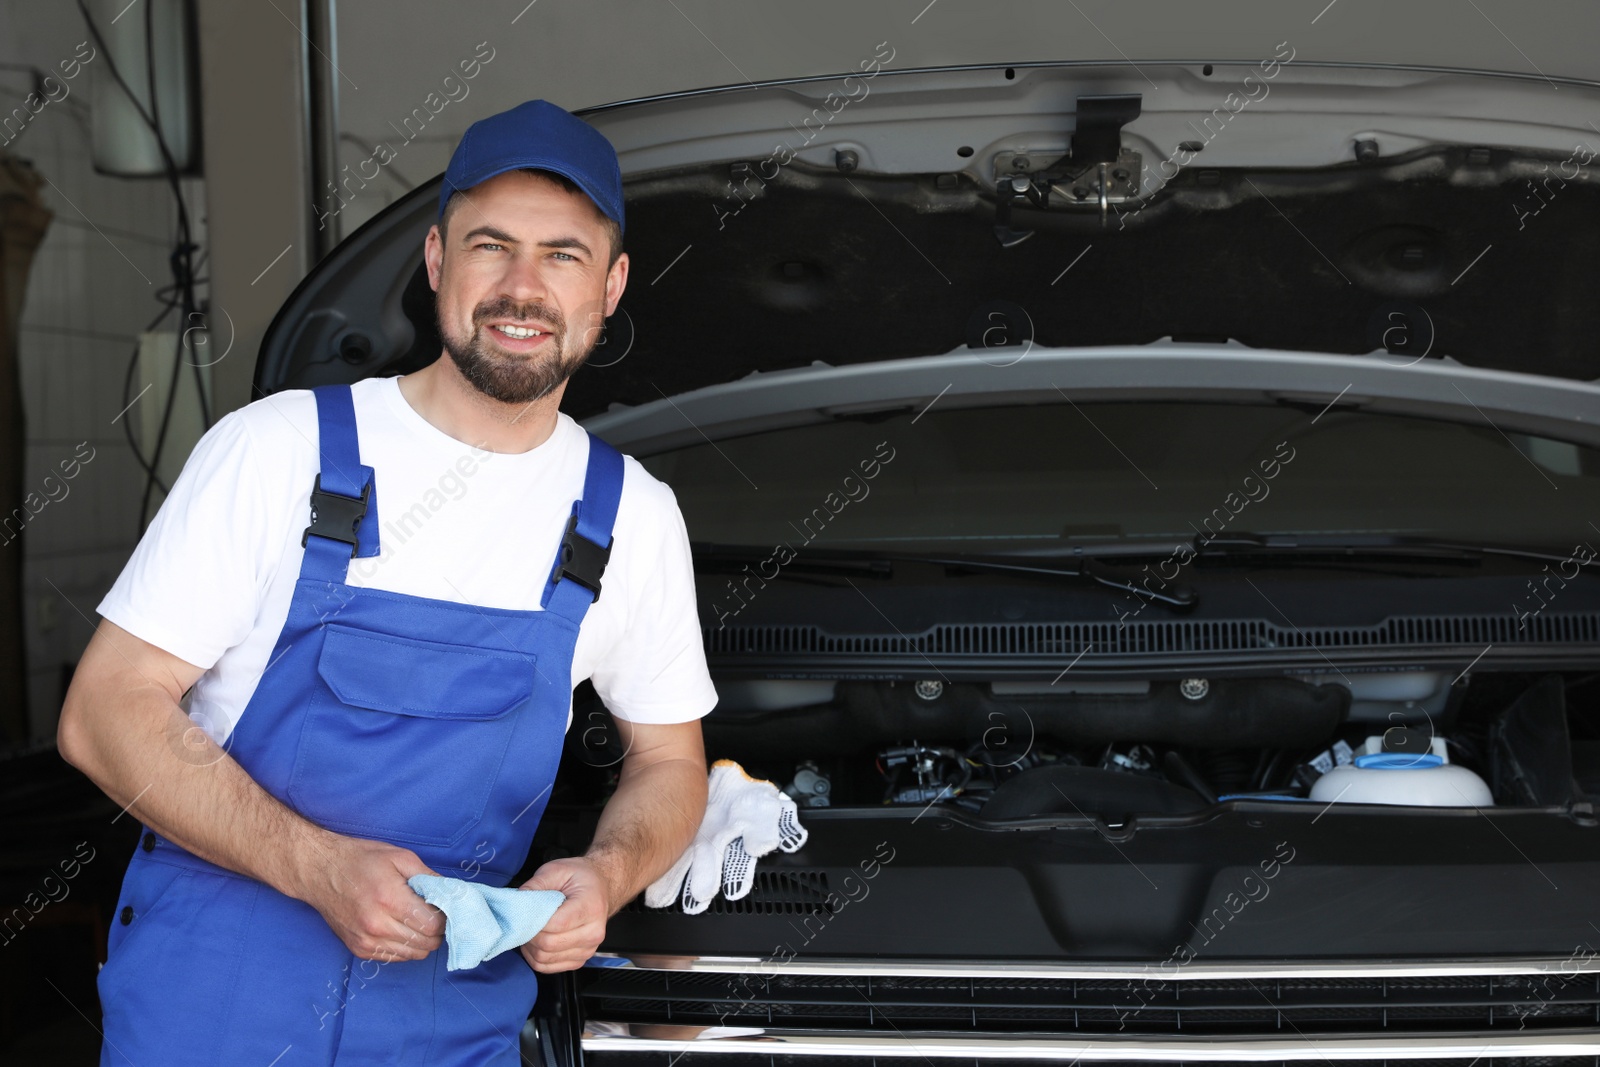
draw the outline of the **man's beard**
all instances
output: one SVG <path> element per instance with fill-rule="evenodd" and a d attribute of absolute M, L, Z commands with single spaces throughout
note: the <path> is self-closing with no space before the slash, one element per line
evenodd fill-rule
<path fill-rule="evenodd" d="M 508 403 L 530 403 L 546 396 L 561 385 L 587 360 L 595 345 L 575 342 L 572 351 L 567 350 L 568 334 L 565 322 L 558 310 L 541 302 L 520 304 L 503 297 L 480 305 L 474 310 L 472 335 L 464 340 L 449 335 L 435 312 L 440 334 L 445 349 L 464 377 L 480 392 L 495 400 Z M 483 323 L 491 319 L 535 320 L 552 327 L 546 352 L 522 357 L 501 355 L 491 351 Z"/>

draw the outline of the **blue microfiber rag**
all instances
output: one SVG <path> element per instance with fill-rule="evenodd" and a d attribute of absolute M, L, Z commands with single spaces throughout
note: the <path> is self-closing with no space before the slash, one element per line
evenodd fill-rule
<path fill-rule="evenodd" d="M 489 887 L 446 876 L 419 874 L 408 879 L 408 885 L 429 903 L 446 913 L 447 970 L 452 971 L 471 968 L 505 951 L 522 945 L 543 929 L 565 897 L 560 891 Z"/>

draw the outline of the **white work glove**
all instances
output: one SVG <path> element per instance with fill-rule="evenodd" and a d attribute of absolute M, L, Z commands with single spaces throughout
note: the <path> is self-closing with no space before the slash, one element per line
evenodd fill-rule
<path fill-rule="evenodd" d="M 710 771 L 706 812 L 692 844 L 667 872 L 645 889 L 644 900 L 648 907 L 665 908 L 681 898 L 684 913 L 696 915 L 705 911 L 720 888 L 727 900 L 740 900 L 753 889 L 755 860 L 776 848 L 792 853 L 804 844 L 809 833 L 798 822 L 797 805 L 770 781 L 749 778 L 740 765 L 730 760 L 717 760 Z"/>

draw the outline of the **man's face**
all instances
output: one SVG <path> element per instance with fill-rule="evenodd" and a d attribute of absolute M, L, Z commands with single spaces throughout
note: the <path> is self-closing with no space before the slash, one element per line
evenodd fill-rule
<path fill-rule="evenodd" d="M 436 312 L 444 348 L 461 373 L 477 390 L 505 403 L 529 403 L 559 390 L 591 353 L 605 318 L 614 312 L 627 278 L 627 255 L 608 267 L 609 239 L 600 210 L 583 193 L 569 192 L 543 176 L 513 170 L 478 184 L 457 197 L 448 214 L 448 236 L 441 236 L 437 226 L 430 230 L 424 251 L 430 282 L 436 292 Z"/>

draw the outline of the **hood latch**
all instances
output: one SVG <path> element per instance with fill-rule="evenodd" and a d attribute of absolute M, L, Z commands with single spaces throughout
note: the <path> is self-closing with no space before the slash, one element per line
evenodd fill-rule
<path fill-rule="evenodd" d="M 1034 232 L 1011 229 L 1012 203 L 1020 197 L 1039 209 L 1049 209 L 1053 193 L 1066 203 L 1098 207 L 1103 228 L 1107 225 L 1110 206 L 1138 196 L 1142 160 L 1139 154 L 1121 147 L 1121 128 L 1141 114 L 1142 95 L 1133 94 L 1078 97 L 1076 104 L 1076 124 L 1066 153 L 1047 166 L 1041 166 L 1040 153 L 1023 150 L 997 153 L 994 160 L 997 200 L 995 234 L 1003 247 L 1011 247 L 1030 237 Z"/>

